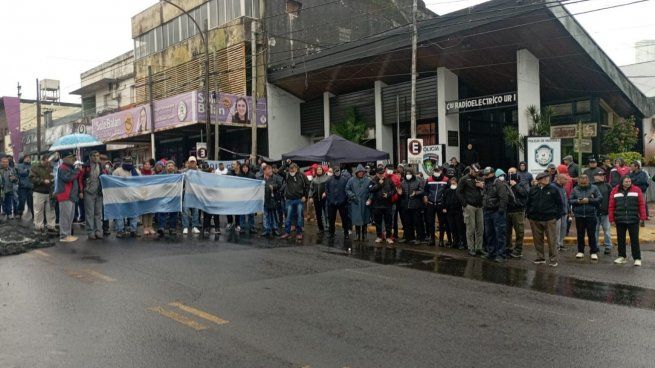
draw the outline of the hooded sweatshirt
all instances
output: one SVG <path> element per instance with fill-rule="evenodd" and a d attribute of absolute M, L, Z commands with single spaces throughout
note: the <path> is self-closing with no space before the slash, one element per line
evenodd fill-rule
<path fill-rule="evenodd" d="M 563 175 L 567 178 L 567 182 L 566 183 L 563 187 L 566 193 L 567 198 L 570 198 L 571 194 L 573 190 L 573 181 L 571 177 L 568 172 L 568 168 L 566 165 L 562 164 L 557 167 L 557 171 L 559 175 Z"/>

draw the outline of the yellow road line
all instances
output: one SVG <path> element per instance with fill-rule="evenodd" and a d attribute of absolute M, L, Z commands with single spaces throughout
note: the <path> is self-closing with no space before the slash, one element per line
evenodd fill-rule
<path fill-rule="evenodd" d="M 229 321 L 223 319 L 217 316 L 208 313 L 198 309 L 188 306 L 178 302 L 173 302 L 168 304 L 171 306 L 176 307 L 186 312 L 214 323 L 220 325 L 229 323 Z"/>
<path fill-rule="evenodd" d="M 88 269 L 81 270 L 90 275 L 107 282 L 113 282 L 117 281 L 117 280 L 113 278 L 96 271 L 89 269 Z"/>
<path fill-rule="evenodd" d="M 93 283 L 93 280 L 88 277 L 87 275 L 74 271 L 70 270 L 66 270 L 66 273 L 70 276 L 81 281 L 89 284 Z"/>
<path fill-rule="evenodd" d="M 44 257 L 50 257 L 50 255 L 45 252 L 41 250 L 34 250 L 33 253 L 39 256 Z"/>
<path fill-rule="evenodd" d="M 154 307 L 152 308 L 148 308 L 148 310 L 169 318 L 177 322 L 185 325 L 197 331 L 206 330 L 208 327 L 197 322 L 196 321 L 181 315 L 175 312 L 167 310 L 161 307 Z"/>

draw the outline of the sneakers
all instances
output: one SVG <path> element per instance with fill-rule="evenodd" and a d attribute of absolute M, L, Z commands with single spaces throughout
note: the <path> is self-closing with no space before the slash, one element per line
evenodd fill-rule
<path fill-rule="evenodd" d="M 187 235 L 189 231 L 188 228 L 184 228 L 183 231 L 183 235 Z"/>
<path fill-rule="evenodd" d="M 556 267 L 558 266 L 558 262 L 556 261 L 550 261 L 548 265 L 551 267 Z"/>
<path fill-rule="evenodd" d="M 533 261 L 533 264 L 545 264 L 546 262 L 546 260 L 542 258 L 538 258 Z"/>
<path fill-rule="evenodd" d="M 382 243 L 383 240 L 379 237 L 378 236 L 375 240 L 375 243 L 380 244 L 378 243 Z"/>
<path fill-rule="evenodd" d="M 199 234 L 200 232 L 200 231 L 197 227 L 193 227 L 192 232 L 194 234 Z"/>
<path fill-rule="evenodd" d="M 628 261 L 625 260 L 627 259 L 623 257 L 619 257 L 613 261 L 615 262 L 613 263 L 618 264 L 624 264 Z"/>
<path fill-rule="evenodd" d="M 510 257 L 516 259 L 518 259 L 522 258 L 522 254 L 518 252 L 512 252 L 511 254 L 510 252 Z"/>
<path fill-rule="evenodd" d="M 65 237 L 61 239 L 60 238 L 60 242 L 68 243 L 70 242 L 74 242 L 78 240 L 78 238 L 70 235 Z"/>
<path fill-rule="evenodd" d="M 599 259 L 597 254 L 594 253 L 593 255 L 592 253 L 590 257 L 592 261 L 597 261 Z"/>
<path fill-rule="evenodd" d="M 580 252 L 578 252 L 575 257 L 578 259 L 580 259 L 584 258 L 584 253 Z"/>
<path fill-rule="evenodd" d="M 391 238 L 387 238 L 386 241 L 387 244 L 394 244 L 394 240 Z"/>
<path fill-rule="evenodd" d="M 638 267 L 642 265 L 642 263 L 640 259 L 638 259 L 634 261 L 634 266 L 637 266 Z"/>

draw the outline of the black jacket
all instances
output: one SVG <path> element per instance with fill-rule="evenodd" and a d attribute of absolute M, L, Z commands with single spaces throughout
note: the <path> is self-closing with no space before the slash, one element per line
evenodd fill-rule
<path fill-rule="evenodd" d="M 382 180 L 382 184 L 380 184 L 380 179 L 374 176 L 369 187 L 369 191 L 372 196 L 372 206 L 375 208 L 392 208 L 392 198 L 396 191 L 394 185 L 390 179 L 386 177 Z"/>
<path fill-rule="evenodd" d="M 483 190 L 475 186 L 475 179 L 469 175 L 467 175 L 460 180 L 457 190 L 457 194 L 459 199 L 463 206 L 470 205 L 480 208 L 483 204 Z"/>
<path fill-rule="evenodd" d="M 583 188 L 581 185 L 577 185 L 573 190 L 569 199 L 569 202 L 571 206 L 574 217 L 588 218 L 589 217 L 597 217 L 597 210 L 602 200 L 602 195 L 599 190 L 595 185 L 589 185 Z M 584 198 L 588 198 L 589 202 L 585 204 L 579 203 L 579 200 Z"/>
<path fill-rule="evenodd" d="M 509 186 L 504 182 L 496 178 L 485 181 L 485 187 L 483 199 L 483 207 L 484 211 L 494 212 L 498 211 L 503 213 L 507 212 L 509 197 Z"/>
<path fill-rule="evenodd" d="M 403 180 L 401 184 L 402 191 L 403 203 L 407 209 L 419 209 L 423 207 L 424 185 L 424 181 L 416 176 L 412 176 L 412 180 Z M 412 192 L 415 192 L 413 196 L 412 197 Z"/>
<path fill-rule="evenodd" d="M 309 183 L 307 178 L 302 172 L 298 172 L 292 177 L 288 172 L 286 175 L 286 179 L 284 185 L 284 196 L 287 200 L 291 200 L 300 199 L 303 197 L 307 197 L 309 187 Z"/>
<path fill-rule="evenodd" d="M 526 212 L 528 219 L 535 221 L 546 221 L 558 219 L 563 211 L 563 206 L 561 197 L 558 189 L 553 184 L 542 187 L 539 185 L 532 187 L 528 195 L 528 199 L 526 205 Z"/>
<path fill-rule="evenodd" d="M 443 191 L 443 199 L 444 207 L 447 211 L 447 213 L 463 213 L 463 207 L 457 194 L 457 189 L 451 189 L 450 186 Z"/>
<path fill-rule="evenodd" d="M 510 213 L 521 212 L 525 211 L 527 201 L 528 197 L 528 190 L 522 181 L 510 188 L 514 194 L 515 202 L 513 203 L 508 203 L 508 212 Z"/>
<path fill-rule="evenodd" d="M 428 203 L 441 209 L 443 205 L 441 202 L 442 193 L 449 185 L 446 180 L 444 176 L 437 178 L 431 175 L 426 182 L 425 187 L 425 194 L 428 200 Z"/>
<path fill-rule="evenodd" d="M 280 191 L 283 185 L 283 181 L 281 177 L 277 175 L 273 174 L 270 178 L 265 180 L 265 194 L 264 209 L 275 209 L 277 205 L 278 192 Z"/>
<path fill-rule="evenodd" d="M 612 188 L 608 183 L 604 182 L 596 182 L 595 184 L 601 193 L 602 199 L 599 206 L 598 211 L 598 215 L 605 216 L 609 214 L 608 210 L 609 206 L 609 198 Z"/>

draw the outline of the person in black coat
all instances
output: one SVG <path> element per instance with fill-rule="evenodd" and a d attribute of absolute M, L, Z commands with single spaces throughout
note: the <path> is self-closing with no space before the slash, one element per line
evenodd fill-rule
<path fill-rule="evenodd" d="M 449 181 L 449 185 L 442 193 L 443 212 L 447 218 L 453 238 L 452 248 L 457 248 L 461 250 L 467 249 L 466 240 L 466 230 L 463 217 L 463 205 L 457 194 L 458 182 L 457 177 L 451 177 Z"/>

